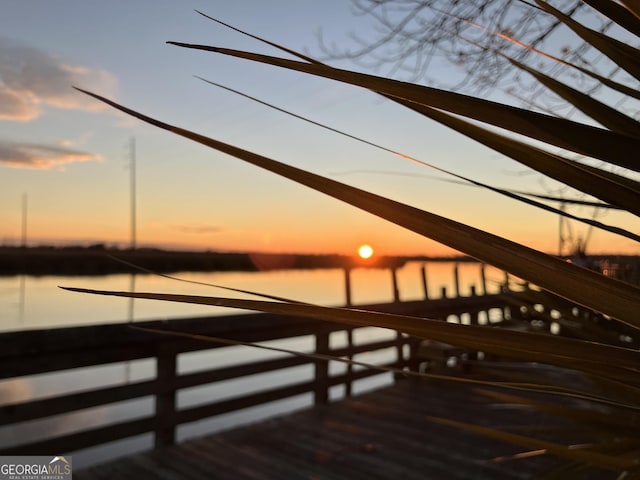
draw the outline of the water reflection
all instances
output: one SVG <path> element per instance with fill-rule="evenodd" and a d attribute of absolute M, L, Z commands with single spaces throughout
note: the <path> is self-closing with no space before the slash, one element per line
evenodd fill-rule
<path fill-rule="evenodd" d="M 20 275 L 19 289 L 18 316 L 18 321 L 20 325 L 24 324 L 25 304 L 26 282 L 26 275 L 22 274 L 24 275 Z"/>
<path fill-rule="evenodd" d="M 127 381 L 139 381 L 150 380 L 156 377 L 155 361 L 146 359 L 131 362 L 127 365 L 120 363 L 88 368 L 80 368 L 26 377 L 21 377 L 0 381 L 0 405 L 8 405 L 34 400 L 38 400 L 101 388 L 107 388 L 121 385 Z M 7 425 L 0 427 L 0 448 L 11 447 L 79 431 L 153 414 L 154 402 L 150 396 L 111 404 L 44 418 Z M 83 454 L 79 456 L 80 464 L 74 463 L 76 467 L 105 459 L 104 454 L 100 456 Z M 137 443 L 129 441 L 130 446 Z"/>
<path fill-rule="evenodd" d="M 119 274 L 93 277 L 24 276 L 0 277 L 0 331 L 120 322 L 137 320 L 160 319 L 205 315 L 228 314 L 229 310 L 225 308 L 139 300 L 129 299 L 78 294 L 58 289 L 59 285 L 111 290 L 132 290 L 200 295 L 240 296 L 204 285 L 180 282 L 163 277 L 145 274 Z M 353 305 L 390 302 L 394 299 L 394 284 L 390 269 L 376 269 L 354 268 L 347 277 L 342 269 L 247 272 L 204 272 L 175 274 L 181 278 L 281 296 L 305 302 L 327 305 L 342 306 L 346 304 L 346 278 L 350 280 L 350 294 Z M 453 262 L 433 262 L 426 265 L 426 283 L 421 270 L 425 265 L 421 262 L 411 262 L 396 271 L 399 300 L 415 300 L 425 298 L 425 283 L 430 298 L 440 298 L 444 287 L 450 297 L 455 290 L 456 277 Z M 459 263 L 457 276 L 460 295 L 469 295 L 473 284 L 481 294 L 482 274 L 478 263 Z M 490 291 L 498 291 L 497 283 L 504 281 L 504 274 L 488 268 L 486 282 Z"/>

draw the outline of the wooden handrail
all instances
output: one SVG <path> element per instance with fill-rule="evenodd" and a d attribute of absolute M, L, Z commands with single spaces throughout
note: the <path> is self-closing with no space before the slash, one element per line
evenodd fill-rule
<path fill-rule="evenodd" d="M 331 400 L 330 389 L 338 385 L 344 385 L 345 394 L 350 395 L 354 381 L 382 373 L 376 370 L 355 369 L 350 366 L 341 374 L 331 376 L 326 361 L 304 357 L 286 357 L 235 364 L 188 373 L 177 372 L 177 357 L 183 353 L 217 349 L 227 345 L 190 338 L 162 335 L 130 328 L 127 323 L 0 333 L 0 378 L 5 379 L 145 359 L 155 359 L 156 377 L 122 385 L 102 386 L 89 390 L 65 393 L 48 398 L 34 399 L 0 406 L 0 425 L 11 425 L 140 398 L 154 398 L 154 411 L 145 416 L 0 449 L 0 455 L 23 454 L 48 454 L 52 451 L 68 453 L 84 448 L 150 432 L 154 434 L 154 444 L 158 449 L 176 442 L 176 428 L 180 425 L 229 412 L 303 394 L 312 394 L 315 405 L 326 403 Z M 250 342 L 281 340 L 310 335 L 315 339 L 314 353 L 350 358 L 360 353 L 392 348 L 396 353 L 396 360 L 386 365 L 398 368 L 415 367 L 416 340 L 403 334 L 384 340 L 378 339 L 359 344 L 353 342 L 354 327 L 303 318 L 285 317 L 268 314 L 240 314 L 218 317 L 205 317 L 164 321 L 135 322 L 137 326 Z M 175 398 L 180 390 L 252 375 L 273 372 L 303 365 L 313 365 L 313 376 L 307 380 L 245 393 L 237 397 L 179 409 Z M 383 305 L 363 306 L 359 308 L 444 319 L 446 315 L 483 311 L 507 306 L 510 293 L 404 302 Z M 335 332 L 347 332 L 347 346 L 333 348 L 329 337 Z M 409 346 L 410 355 L 405 355 L 405 345 Z"/>

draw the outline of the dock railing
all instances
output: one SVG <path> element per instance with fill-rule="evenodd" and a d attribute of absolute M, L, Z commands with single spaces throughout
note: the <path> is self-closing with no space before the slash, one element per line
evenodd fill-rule
<path fill-rule="evenodd" d="M 196 371 L 182 371 L 178 366 L 181 356 L 190 352 L 214 351 L 229 346 L 199 338 L 161 334 L 132 328 L 130 323 L 114 324 L 11 332 L 0 334 L 0 383 L 6 384 L 12 379 L 27 379 L 55 372 L 64 372 L 147 359 L 156 369 L 154 374 L 141 380 L 131 380 L 85 389 L 78 385 L 70 391 L 5 403 L 0 406 L 0 432 L 10 426 L 15 429 L 32 422 L 137 399 L 148 399 L 154 407 L 133 419 L 119 420 L 63 432 L 39 430 L 35 438 L 16 440 L 0 445 L 0 455 L 47 455 L 53 452 L 69 454 L 87 448 L 145 434 L 153 434 L 153 444 L 157 449 L 177 442 L 176 428 L 220 415 L 303 395 L 310 396 L 313 404 L 323 404 L 352 394 L 354 382 L 388 372 L 349 365 L 338 373 L 330 369 L 326 360 L 304 356 L 285 355 L 259 360 L 243 359 L 234 363 L 225 362 L 224 366 L 208 365 Z M 373 352 L 385 352 L 383 366 L 402 370 L 419 368 L 419 340 L 398 332 L 391 332 L 383 338 L 358 334 L 359 328 L 311 319 L 252 313 L 175 320 L 135 322 L 134 326 L 242 342 L 276 342 L 299 338 L 311 339 L 312 348 L 308 353 L 350 358 Z M 504 288 L 500 293 L 477 295 L 473 289 L 470 295 L 362 306 L 358 308 L 448 320 L 453 316 L 474 323 L 493 310 L 505 317 L 513 303 L 511 292 Z M 304 379 L 292 375 L 292 383 L 261 385 L 235 396 L 210 400 L 182 408 L 177 400 L 180 391 L 239 378 L 283 372 L 304 365 L 313 373 Z"/>
<path fill-rule="evenodd" d="M 278 358 L 205 369 L 192 373 L 180 374 L 177 368 L 177 358 L 182 353 L 221 348 L 225 346 L 207 341 L 161 335 L 132 329 L 126 324 L 117 324 L 7 333 L 0 335 L 0 377 L 6 380 L 74 369 L 142 359 L 152 359 L 157 372 L 154 379 L 108 386 L 87 391 L 78 386 L 77 390 L 59 395 L 3 405 L 0 409 L 0 426 L 12 425 L 149 396 L 154 399 L 155 411 L 140 418 L 48 438 L 45 433 L 33 442 L 2 448 L 0 455 L 31 455 L 73 451 L 153 431 L 155 447 L 174 444 L 176 426 L 242 409 L 308 393 L 312 395 L 315 403 L 327 403 L 330 397 L 329 389 L 343 384 L 348 394 L 354 381 L 381 373 L 374 370 L 348 368 L 345 373 L 330 376 L 327 361 L 298 356 L 283 356 Z M 401 368 L 409 365 L 405 345 L 411 345 L 410 339 L 402 334 L 389 339 L 353 344 L 353 330 L 342 325 L 304 319 L 278 317 L 266 314 L 248 314 L 231 316 L 151 322 L 136 322 L 137 326 L 250 342 L 264 342 L 313 335 L 316 353 L 349 358 L 360 353 L 393 348 L 398 352 L 397 359 L 386 365 Z M 182 409 L 176 408 L 176 393 L 182 389 L 286 369 L 307 364 L 313 365 L 313 378 L 288 385 L 248 393 L 241 396 Z M 331 348 L 329 338 L 332 333 L 343 331 L 348 337 L 347 347 Z"/>

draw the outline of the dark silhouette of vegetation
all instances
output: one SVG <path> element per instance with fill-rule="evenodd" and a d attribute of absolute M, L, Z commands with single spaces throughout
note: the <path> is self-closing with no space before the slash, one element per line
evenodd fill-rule
<path fill-rule="evenodd" d="M 455 91 L 335 68 L 269 42 L 300 59 L 295 60 L 212 46 L 170 42 L 178 46 L 266 64 L 354 85 L 374 92 L 441 123 L 510 158 L 584 194 L 615 205 L 633 215 L 640 216 L 640 160 L 640 124 L 614 98 L 639 99 L 640 51 L 634 46 L 640 33 L 640 9 L 636 2 L 603 0 L 564 4 L 556 8 L 545 1 L 465 2 L 362 0 L 358 2 L 391 31 L 352 56 L 358 59 L 396 41 L 403 47 L 397 57 L 378 57 L 383 64 L 393 59 L 399 69 L 409 58 L 418 61 L 410 73 L 419 77 L 439 50 L 448 53 L 450 62 L 458 58 L 468 74 L 464 82 L 472 88 L 495 85 L 487 79 L 525 78 L 581 114 L 581 122 L 553 107 L 553 116 L 534 108 L 520 108 Z M 619 478 L 640 478 L 637 414 L 640 409 L 640 353 L 636 347 L 640 333 L 640 287 L 592 271 L 477 228 L 336 181 L 162 121 L 82 89 L 95 98 L 152 125 L 184 137 L 337 199 L 502 269 L 523 280 L 522 301 L 532 287 L 551 301 L 569 302 L 551 314 L 541 330 L 537 322 L 521 322 L 516 330 L 479 324 L 460 325 L 430 318 L 324 307 L 293 302 L 267 302 L 218 297 L 194 297 L 147 293 L 76 290 L 90 293 L 213 305 L 308 317 L 359 326 L 374 326 L 396 330 L 420 339 L 439 342 L 500 358 L 497 368 L 500 388 L 545 394 L 544 401 L 527 396 L 491 394 L 509 404 L 518 403 L 578 424 L 570 438 L 557 432 L 549 439 L 537 436 L 546 432 L 497 430 L 435 417 L 431 420 L 514 443 L 524 449 L 523 456 L 550 454 L 567 461 L 549 478 L 589 478 L 607 469 Z M 588 49 L 571 50 L 575 63 L 535 52 L 539 45 L 563 50 L 555 34 L 577 35 Z M 565 375 L 553 374 L 568 370 L 585 380 L 579 386 L 567 385 Z M 537 55 L 559 70 L 557 74 L 535 67 Z M 513 86 L 517 98 L 529 95 L 533 90 L 516 81 Z M 511 50 L 526 49 L 527 64 Z M 585 408 L 578 409 L 566 399 L 580 399 Z M 550 364 L 559 370 L 535 369 L 538 364 Z M 598 99 L 592 84 L 608 94 Z M 598 52 L 598 61 L 586 58 L 587 52 Z M 594 28 L 583 14 L 599 19 Z M 429 11 L 436 12 L 435 20 L 421 15 Z M 418 35 L 424 29 L 428 36 L 425 44 Z M 564 325 L 560 332 L 552 330 L 553 323 Z M 522 361 L 535 368 L 518 368 Z M 403 8 L 391 15 L 392 5 Z M 571 335 L 559 335 L 566 326 Z M 378 8 L 386 8 L 384 16 L 378 15 Z M 459 42 L 468 42 L 469 47 L 458 47 Z M 591 79 L 581 84 L 583 74 Z M 526 34 L 533 38 L 514 38 Z M 563 75 L 573 71 L 577 77 Z"/>

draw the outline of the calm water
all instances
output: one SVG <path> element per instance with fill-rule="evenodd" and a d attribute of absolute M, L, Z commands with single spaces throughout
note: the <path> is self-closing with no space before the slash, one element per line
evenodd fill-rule
<path fill-rule="evenodd" d="M 150 291 L 219 296 L 240 296 L 217 288 L 191 284 L 152 275 L 110 275 L 97 277 L 32 277 L 26 276 L 0 277 L 0 330 L 4 331 L 171 318 L 233 313 L 238 311 L 213 307 L 114 298 L 67 292 L 59 289 L 59 285 L 111 290 Z M 345 275 L 342 269 L 245 273 L 184 273 L 174 275 L 181 278 L 276 295 L 311 303 L 340 306 L 345 304 Z M 0 381 L 0 405 L 155 378 L 155 360 L 140 360 Z M 153 398 L 146 397 L 112 405 L 0 428 L 0 448 L 153 414 Z M 313 378 L 313 366 L 307 365 L 252 378 L 248 377 L 178 391 L 178 409 L 242 395 L 253 391 L 296 383 Z M 179 440 L 234 427 L 268 417 L 307 407 L 312 404 L 311 394 L 297 397 L 182 426 L 176 431 Z M 207 351 L 182 354 L 178 356 L 178 371 L 184 373 L 285 355 L 240 345 Z M 388 302 L 393 299 L 392 276 L 390 270 L 356 269 L 351 272 L 352 300 L 353 305 Z M 74 468 L 80 468 L 153 447 L 151 433 L 102 446 L 73 452 Z M 397 272 L 400 300 L 414 300 L 424 298 L 421 263 L 410 263 Z M 426 268 L 429 297 L 438 299 L 444 286 L 451 295 L 454 290 L 454 263 L 429 263 Z M 461 295 L 468 295 L 473 284 L 481 291 L 480 265 L 463 263 L 457 268 Z M 303 352 L 313 350 L 313 338 L 309 336 L 271 343 L 279 347 Z M 357 382 L 354 386 L 354 394 L 392 382 L 391 376 L 386 374 Z M 395 360 L 395 349 L 362 355 L 355 360 L 373 363 L 386 363 Z M 371 328 L 357 331 L 355 342 L 389 338 L 393 332 Z M 486 269 L 487 288 L 492 293 L 504 278 L 502 272 Z M 340 347 L 346 340 L 337 332 L 329 339 L 333 348 Z M 334 375 L 345 371 L 345 364 L 330 362 L 330 373 Z M 331 391 L 332 399 L 344 396 L 341 385 Z"/>
<path fill-rule="evenodd" d="M 132 277 L 128 275 L 115 275 L 88 277 L 28 276 L 0 277 L 0 331 L 5 331 L 78 325 L 186 317 L 197 315 L 228 314 L 234 312 L 228 309 L 135 299 L 132 306 L 131 300 L 74 293 L 62 290 L 57 286 L 69 286 L 109 290 L 130 290 L 133 284 L 135 291 L 143 291 L 218 296 L 240 296 L 225 290 L 168 279 L 163 277 L 145 274 Z M 332 306 L 345 305 L 345 274 L 339 269 L 321 270 L 297 270 L 262 272 L 180 273 L 174 275 L 180 278 L 286 297 L 295 300 Z M 352 304 L 383 303 L 393 300 L 391 272 L 385 269 L 356 269 L 351 272 Z M 451 295 L 454 290 L 454 263 L 434 262 L 426 265 L 429 295 L 438 299 L 444 286 Z M 412 300 L 424 298 L 421 274 L 422 263 L 409 263 L 398 271 L 398 283 L 401 300 Z M 461 263 L 458 270 L 461 295 L 468 295 L 470 286 L 475 284 L 480 292 L 480 266 L 474 263 Z M 488 268 L 486 272 L 488 291 L 497 291 L 497 283 L 503 280 L 503 274 Z"/>

